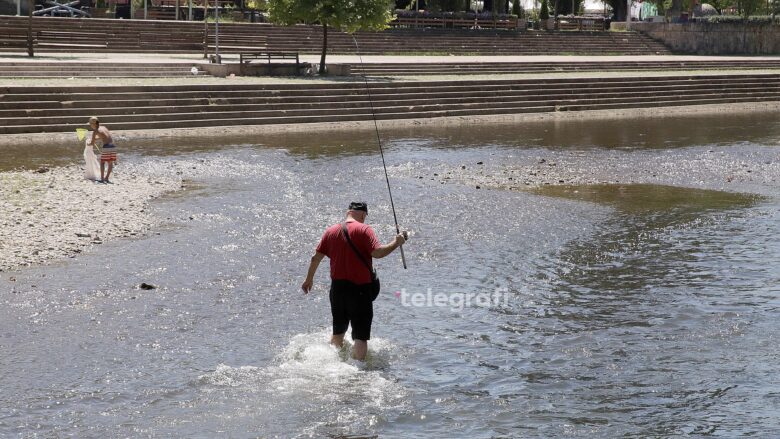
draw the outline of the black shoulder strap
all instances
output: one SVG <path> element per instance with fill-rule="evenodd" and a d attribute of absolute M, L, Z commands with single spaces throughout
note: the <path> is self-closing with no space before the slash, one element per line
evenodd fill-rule
<path fill-rule="evenodd" d="M 346 222 L 342 224 L 342 231 L 348 243 L 352 249 L 361 261 L 371 273 L 374 273 L 370 265 L 360 253 L 356 247 L 350 239 Z"/>

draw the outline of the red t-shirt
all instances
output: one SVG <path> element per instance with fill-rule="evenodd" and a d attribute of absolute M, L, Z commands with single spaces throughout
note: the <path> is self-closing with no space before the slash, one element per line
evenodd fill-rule
<path fill-rule="evenodd" d="M 324 233 L 315 251 L 329 256 L 331 276 L 332 280 L 347 280 L 359 285 L 371 283 L 371 276 L 369 270 L 361 261 L 350 246 L 342 232 L 342 222 L 329 227 Z M 350 220 L 347 224 L 350 239 L 368 264 L 372 264 L 371 253 L 381 246 L 372 228 L 365 224 Z"/>

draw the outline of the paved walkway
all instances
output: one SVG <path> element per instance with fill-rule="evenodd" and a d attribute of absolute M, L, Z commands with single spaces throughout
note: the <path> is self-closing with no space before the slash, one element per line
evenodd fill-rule
<path fill-rule="evenodd" d="M 780 56 L 763 56 L 759 57 L 733 56 L 658 55 L 642 56 L 631 55 L 623 56 L 461 56 L 372 56 L 363 56 L 364 63 L 417 63 L 462 62 L 467 63 L 494 62 L 602 62 L 619 61 L 623 62 L 646 61 L 677 61 L 696 60 L 700 61 L 715 60 L 723 61 L 764 60 L 780 60 Z M 114 63 L 159 63 L 166 62 L 175 63 L 179 62 L 183 63 L 204 62 L 201 54 L 188 53 L 182 54 L 154 54 L 98 53 L 68 54 L 43 52 L 32 58 L 23 53 L 0 52 L 0 63 L 19 62 L 91 62 Z M 330 63 L 359 63 L 358 55 L 328 55 L 326 61 Z M 301 61 L 319 64 L 320 57 L 316 55 L 302 55 Z M 223 61 L 235 63 L 238 59 L 238 55 L 223 55 Z"/>
<path fill-rule="evenodd" d="M 206 76 L 193 76 L 191 77 L 157 78 L 93 78 L 87 77 L 53 78 L 0 78 L 0 87 L 18 87 L 109 86 L 113 85 L 148 86 L 250 84 L 311 84 L 320 83 L 324 84 L 356 82 L 364 82 L 361 76 L 345 77 L 272 77 L 266 76 L 254 77 L 250 76 L 222 78 Z M 456 75 L 422 75 L 375 79 L 370 79 L 371 82 L 425 82 L 509 80 L 531 80 L 601 78 L 647 78 L 670 77 L 726 76 L 751 74 L 752 75 L 777 75 L 780 70 L 759 69 L 743 70 L 728 70 L 653 71 L 631 72 L 572 72 L 550 73 L 505 74 Z"/>

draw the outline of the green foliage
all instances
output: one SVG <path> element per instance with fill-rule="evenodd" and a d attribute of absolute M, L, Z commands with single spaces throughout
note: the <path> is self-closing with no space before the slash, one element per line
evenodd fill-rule
<path fill-rule="evenodd" d="M 278 24 L 289 25 L 301 23 L 313 24 L 317 23 L 350 33 L 360 30 L 381 30 L 387 28 L 387 23 L 393 19 L 391 9 L 394 4 L 391 0 L 268 0 L 268 9 L 271 21 Z"/>
<path fill-rule="evenodd" d="M 542 0 L 541 3 L 539 15 L 539 19 L 542 20 L 546 20 L 550 18 L 548 0 Z"/>
<path fill-rule="evenodd" d="M 300 23 L 313 24 L 319 24 L 323 26 L 323 40 L 319 73 L 322 75 L 326 74 L 325 60 L 327 52 L 327 28 L 353 33 L 359 30 L 381 30 L 387 28 L 390 21 L 394 18 L 392 11 L 394 0 L 268 0 L 268 11 L 272 22 L 285 25 L 292 25 Z"/>
<path fill-rule="evenodd" d="M 761 6 L 765 5 L 765 0 L 736 0 L 737 8 L 741 15 L 747 19 L 749 17 L 757 12 Z"/>
<path fill-rule="evenodd" d="M 267 1 L 265 0 L 245 0 L 244 3 L 244 7 L 249 10 L 258 10 L 263 11 L 267 9 Z"/>
<path fill-rule="evenodd" d="M 525 12 L 521 4 L 521 0 L 513 0 L 512 9 L 512 14 L 518 17 L 519 18 L 525 18 Z"/>
<path fill-rule="evenodd" d="M 753 16 L 758 16 L 762 14 L 771 15 L 771 1 L 768 6 L 766 0 L 708 0 L 704 2 L 710 4 L 719 12 L 723 14 L 723 9 L 733 7 L 737 9 L 738 16 L 723 16 L 728 17 L 720 21 L 717 20 L 713 22 L 735 22 L 735 17 L 740 17 L 747 20 Z M 683 10 L 687 10 L 690 0 L 683 0 Z M 780 0 L 775 0 L 774 3 L 780 3 Z"/>
<path fill-rule="evenodd" d="M 668 11 L 672 9 L 673 4 L 673 0 L 663 0 L 657 6 L 659 7 L 659 11 Z M 682 10 L 688 10 L 688 0 L 684 0 L 682 6 Z M 712 4 L 719 11 L 722 10 L 712 3 L 714 1 L 722 1 L 720 0 L 710 0 L 706 2 Z M 721 0 L 727 3 L 731 3 L 731 0 Z"/>
<path fill-rule="evenodd" d="M 657 8 L 658 12 L 659 15 L 663 16 L 667 10 L 666 5 L 664 0 L 654 0 L 654 3 Z M 714 1 L 729 1 L 727 0 L 709 0 L 710 4 Z"/>

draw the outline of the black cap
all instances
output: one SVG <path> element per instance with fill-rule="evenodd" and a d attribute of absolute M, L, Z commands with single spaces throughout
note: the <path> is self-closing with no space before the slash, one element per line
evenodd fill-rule
<path fill-rule="evenodd" d="M 360 211 L 364 211 L 367 215 L 368 211 L 367 204 L 364 202 L 351 202 L 349 206 L 349 210 Z"/>

